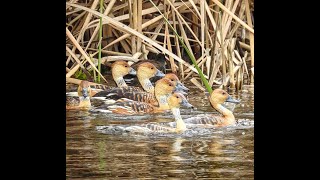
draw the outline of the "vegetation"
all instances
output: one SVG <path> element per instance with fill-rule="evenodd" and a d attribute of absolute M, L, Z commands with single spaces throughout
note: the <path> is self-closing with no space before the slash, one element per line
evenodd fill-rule
<path fill-rule="evenodd" d="M 254 37 L 253 20 L 254 4 L 251 0 L 158 0 L 117 0 L 68 0 L 66 4 L 66 53 L 66 76 L 68 81 L 71 77 L 80 79 L 79 72 L 85 74 L 81 78 L 93 76 L 97 76 L 97 82 L 102 78 L 101 84 L 108 82 L 101 73 L 101 64 L 123 59 L 135 62 L 144 60 L 153 54 L 163 54 L 168 63 L 166 68 L 180 76 L 182 81 L 190 81 L 204 91 L 201 81 L 210 93 L 212 85 L 231 89 L 240 90 L 244 84 L 254 84 Z"/>

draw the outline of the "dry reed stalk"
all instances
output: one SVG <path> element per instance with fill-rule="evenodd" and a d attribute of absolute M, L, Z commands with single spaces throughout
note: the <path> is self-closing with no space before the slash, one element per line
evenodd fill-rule
<path fill-rule="evenodd" d="M 84 51 L 76 40 L 68 29 L 66 27 L 66 33 L 69 38 L 75 46 L 86 59 L 91 65 L 96 72 L 97 70 L 97 72 L 103 79 L 103 81 L 104 79 L 106 83 L 107 81 L 102 75 L 91 61 L 89 57 L 87 55 L 85 51 Z"/>
<path fill-rule="evenodd" d="M 133 22 L 132 20 L 133 24 L 132 29 L 133 29 L 137 30 L 138 20 L 138 14 L 137 10 L 138 12 L 137 5 L 138 7 L 137 2 L 137 0 L 135 0 L 131 3 L 133 3 L 132 10 L 133 10 L 132 12 Z M 136 53 L 137 51 L 137 45 L 136 43 L 137 39 L 136 39 L 137 37 L 135 36 L 130 37 L 132 38 L 131 42 L 132 54 Z"/>
<path fill-rule="evenodd" d="M 213 17 L 206 1 L 204 2 L 206 11 L 210 21 L 212 25 L 212 26 L 216 32 L 217 33 L 220 33 L 217 29 L 216 25 L 217 26 L 215 21 Z M 220 45 L 221 43 L 220 35 L 218 34 L 217 39 L 219 43 Z"/>
<path fill-rule="evenodd" d="M 111 62 L 120 60 L 129 61 L 137 62 L 140 60 L 137 58 L 125 56 L 108 56 L 106 60 L 108 61 L 106 62 Z"/>
<path fill-rule="evenodd" d="M 202 56 L 198 59 L 197 64 L 199 66 L 203 66 L 203 65 L 205 62 L 205 58 Z M 194 72 L 192 71 L 188 73 L 185 77 L 186 79 L 191 76 Z M 206 77 L 207 79 L 207 76 Z"/>
<path fill-rule="evenodd" d="M 167 45 L 168 50 L 172 53 L 172 48 L 169 33 L 170 35 L 167 22 L 165 25 L 165 29 L 164 44 L 164 49 Z M 171 70 L 172 72 L 176 74 L 177 70 L 176 71 L 176 66 L 174 62 L 174 59 L 170 56 L 169 55 L 169 59 Z M 164 0 L 164 15 L 167 19 L 169 18 L 168 15 L 168 11 L 170 10 L 170 6 L 167 6 L 167 0 Z"/>
<path fill-rule="evenodd" d="M 229 50 L 229 68 L 230 84 L 230 88 L 233 88 L 231 89 L 235 88 L 234 74 L 233 70 L 234 72 L 234 68 L 233 59 L 235 59 L 234 56 L 234 49 L 236 40 L 234 37 L 231 41 L 231 43 L 228 50 Z"/>
<path fill-rule="evenodd" d="M 204 91 L 207 89 L 203 88 L 204 87 L 200 84 L 202 83 L 198 83 L 200 82 L 198 81 L 194 78 L 190 78 L 192 79 L 190 81 L 201 90 Z"/>
<path fill-rule="evenodd" d="M 230 27 L 232 21 L 232 17 L 230 16 L 229 15 L 226 21 L 224 30 L 223 34 L 223 38 L 224 40 Z M 235 0 L 233 7 L 231 11 L 233 14 L 234 14 L 238 5 L 239 1 L 240 0 Z"/>
<path fill-rule="evenodd" d="M 198 64 L 203 60 L 202 57 L 202 56 L 196 60 L 197 65 Z M 185 71 L 186 73 L 191 71 L 190 67 L 189 69 L 188 67 Z M 192 66 L 194 67 L 193 63 Z"/>
<path fill-rule="evenodd" d="M 250 45 L 248 45 L 244 43 L 239 41 L 240 47 L 245 49 L 249 51 L 251 50 L 250 47 L 251 49 Z"/>
<path fill-rule="evenodd" d="M 241 1 L 237 0 L 226 0 L 222 6 L 215 2 L 211 1 L 197 0 L 183 0 L 182 2 L 173 0 L 163 0 L 164 5 L 156 1 L 165 16 L 174 27 L 185 40 L 185 44 L 189 44 L 189 49 L 200 54 L 205 59 L 198 59 L 196 64 L 204 71 L 205 68 L 207 79 L 209 75 L 209 85 L 218 84 L 229 85 L 240 89 L 243 85 L 239 81 L 244 78 L 250 78 L 253 74 L 251 67 L 249 76 L 247 72 L 246 61 L 247 57 L 241 58 L 238 51 L 233 48 L 233 41 L 228 42 L 228 39 L 234 39 L 241 28 L 249 30 L 248 37 L 250 41 L 250 30 L 240 21 L 244 22 L 249 26 L 248 20 L 246 21 L 244 11 L 249 8 L 245 8 L 245 0 Z M 119 20 L 126 24 L 130 24 L 132 28 L 128 28 L 120 23 L 111 22 L 111 20 L 101 15 L 96 13 L 97 10 L 89 11 L 86 10 L 82 12 L 83 8 L 72 5 L 67 4 L 70 8 L 67 19 L 67 26 L 75 38 L 81 37 L 79 43 L 81 44 L 85 42 L 84 46 L 90 51 L 91 55 L 97 54 L 97 49 L 91 48 L 94 38 L 94 31 L 97 27 L 98 23 L 97 18 L 102 16 L 103 20 L 103 24 L 108 24 L 111 28 L 108 29 L 117 37 L 111 40 L 103 41 L 104 45 L 103 49 L 111 48 L 110 51 L 101 50 L 103 54 L 110 55 L 121 55 L 132 58 L 131 47 L 132 49 L 131 36 L 141 40 L 141 52 L 143 52 L 141 59 L 146 59 L 149 52 L 169 54 L 165 58 L 169 61 L 172 68 L 178 68 L 182 80 L 189 78 L 195 71 L 186 65 L 182 58 L 179 39 L 174 35 L 174 41 L 170 41 L 173 36 L 167 27 L 163 26 L 162 16 L 158 16 L 156 8 L 148 1 L 140 1 L 143 9 L 142 13 L 137 17 L 141 22 L 141 32 L 138 28 L 134 29 L 129 21 L 133 19 L 132 14 L 132 0 L 118 2 L 114 0 L 107 0 L 104 7 L 110 7 L 110 11 L 106 16 L 115 20 Z M 70 69 L 66 69 L 66 73 L 70 73 L 75 67 L 80 68 L 79 64 L 67 53 L 67 58 L 66 66 L 71 67 L 67 64 L 71 61 L 74 63 Z M 219 30 L 219 26 L 215 17 L 217 12 L 222 9 L 223 16 L 221 21 L 222 31 Z M 247 51 L 246 56 L 251 53 L 251 46 L 239 41 L 240 47 Z M 96 16 L 90 20 L 85 27 L 85 20 L 88 14 Z M 194 51 L 195 46 L 202 47 L 201 51 Z M 164 36 L 165 40 L 159 43 L 159 36 Z M 91 1 L 89 6 L 82 3 L 82 6 L 92 7 L 93 0 Z M 77 58 L 83 62 L 87 60 L 82 56 Z M 81 13 L 86 15 L 73 21 Z M 144 35 L 148 35 L 153 42 L 146 39 Z M 223 62 L 226 70 L 225 78 L 223 77 L 224 71 Z M 173 62 L 172 64 L 173 59 L 179 62 L 178 66 Z M 194 14 L 193 21 L 190 16 Z M 237 19 L 233 16 L 237 16 L 241 21 Z M 71 42 L 67 38 L 65 42 Z M 71 49 L 74 46 L 67 46 Z M 111 2 L 115 2 L 111 7 Z M 190 31 L 191 24 L 193 30 Z M 186 37 L 191 35 L 191 39 Z M 142 32 L 143 28 L 147 31 Z M 159 32 L 163 29 L 163 33 Z M 248 76 L 244 76 L 245 72 Z M 221 65 L 218 64 L 221 60 Z M 164 45 L 162 48 L 158 47 Z M 73 20 L 72 24 L 69 23 Z"/>
<path fill-rule="evenodd" d="M 197 6 L 196 6 L 194 1 L 193 0 L 189 0 L 189 1 L 193 8 L 195 12 L 196 12 L 199 17 L 201 17 L 200 13 L 197 8 Z"/>
<path fill-rule="evenodd" d="M 66 75 L 66 77 L 71 77 L 80 67 L 80 65 L 79 64 L 75 64 L 77 65 L 73 67 Z"/>
<path fill-rule="evenodd" d="M 148 34 L 160 36 L 166 36 L 166 34 L 164 33 L 148 32 L 146 32 L 146 31 L 142 33 L 147 34 Z M 168 33 L 167 37 L 173 38 L 177 37 L 175 35 L 169 34 Z M 196 40 L 188 38 L 187 38 L 189 42 L 196 42 Z"/>
<path fill-rule="evenodd" d="M 155 12 L 159 12 L 158 11 L 155 7 L 153 7 L 146 9 L 142 10 L 142 16 L 145 15 L 150 14 Z M 121 21 L 128 20 L 129 18 L 129 14 L 125 14 L 125 15 L 118 16 L 112 19 L 119 22 Z M 184 6 L 184 4 L 184 3 L 178 2 L 177 2 L 173 4 L 173 6 L 178 8 L 179 7 Z M 164 6 L 163 5 L 159 5 L 158 8 L 160 10 L 164 10 Z M 110 23 L 106 21 L 102 24 L 105 24 Z M 190 5 L 190 3 L 186 3 L 185 4 Z"/>
<path fill-rule="evenodd" d="M 177 16 L 177 19 L 179 23 L 179 26 L 182 38 L 183 38 L 186 45 L 193 56 L 194 58 L 194 54 L 192 50 L 191 46 L 189 42 L 189 40 L 184 29 L 179 16 Z"/>
<path fill-rule="evenodd" d="M 228 32 L 227 38 L 232 38 L 237 30 L 239 30 L 240 24 L 239 22 L 235 22 L 235 24 L 229 33 Z M 244 17 L 245 8 L 245 4 L 243 0 L 242 1 L 240 7 L 239 14 L 238 16 L 240 17 L 238 18 L 242 20 Z"/>
<path fill-rule="evenodd" d="M 104 18 L 112 24 L 118 29 L 122 31 L 127 32 L 139 37 L 140 38 L 154 46 L 160 50 L 166 53 L 170 56 L 171 56 L 179 62 L 188 67 L 195 72 L 198 73 L 197 70 L 188 63 L 183 60 L 167 50 L 151 39 L 139 33 L 133 29 L 120 22 L 116 21 L 113 19 L 98 12 L 92 10 L 88 8 L 79 5 L 73 4 L 66 3 L 72 6 L 80 8 L 86 11 L 88 11 L 95 15 L 100 17 L 100 16 Z"/>
<path fill-rule="evenodd" d="M 123 9 L 123 11 L 127 10 L 125 9 L 128 8 L 129 3 L 130 5 L 131 0 L 128 1 L 130 2 L 124 2 L 124 3 L 117 6 L 112 7 L 111 11 L 112 9 L 111 13 L 112 11 L 112 13 L 117 11 Z"/>
<path fill-rule="evenodd" d="M 221 43 L 221 56 L 220 56 L 222 64 L 222 82 L 223 88 L 225 87 L 227 82 L 226 81 L 226 65 L 225 50 L 227 49 L 224 45 L 228 46 L 227 45 L 228 41 L 223 41 L 222 32 L 223 32 L 222 19 L 221 14 L 219 14 L 219 31 L 221 32 L 220 35 L 220 39 L 222 40 Z"/>
<path fill-rule="evenodd" d="M 130 49 L 129 44 L 125 41 L 120 41 L 120 43 L 125 51 L 126 53 L 130 53 L 131 52 Z M 118 38 L 120 36 L 118 32 L 114 29 L 112 29 L 113 34 Z"/>
<path fill-rule="evenodd" d="M 222 17 L 222 24 L 225 25 L 226 23 L 226 18 L 227 14 L 224 10 L 223 12 Z M 232 1 L 228 0 L 225 0 L 224 4 L 225 3 L 224 5 L 229 11 L 230 7 L 230 2 Z"/>
<path fill-rule="evenodd" d="M 218 30 L 217 30 L 214 35 L 213 44 L 211 49 L 212 65 L 212 69 L 209 81 L 209 85 L 212 86 L 215 78 L 217 74 L 219 68 L 221 64 L 220 59 L 221 58 L 216 56 L 219 56 L 215 54 L 218 52 L 217 44 L 218 46 Z"/>
<path fill-rule="evenodd" d="M 248 76 L 249 76 L 249 74 L 248 69 L 246 64 L 246 60 L 248 56 L 248 52 L 246 51 L 243 58 L 242 59 L 242 60 L 244 64 L 244 68 Z"/>
<path fill-rule="evenodd" d="M 91 36 L 91 37 L 85 49 L 85 52 L 91 44 L 93 40 L 96 36 L 98 32 L 99 29 L 98 22 L 95 26 L 95 30 L 94 30 L 92 35 Z M 109 14 L 111 9 L 116 1 L 117 0 L 111 0 L 108 5 L 103 14 L 107 15 Z"/>
<path fill-rule="evenodd" d="M 132 56 L 130 54 L 118 52 L 113 51 L 101 50 L 102 53 L 109 55 L 113 55 L 128 56 Z M 98 49 L 94 48 L 88 48 L 88 50 L 94 51 L 98 52 Z M 93 52 L 92 56 L 96 55 L 94 53 Z M 84 48 L 83 45 L 82 48 Z"/>
<path fill-rule="evenodd" d="M 84 16 L 86 12 L 85 11 L 81 13 L 71 20 L 69 23 L 71 25 Z"/>
<path fill-rule="evenodd" d="M 106 46 L 103 48 L 101 49 L 104 49 L 112 45 L 125 39 L 131 36 L 131 34 L 127 33 L 123 35 L 117 39 L 110 43 Z M 160 20 L 161 19 L 163 18 L 161 16 L 157 16 L 159 17 L 154 18 L 151 20 L 143 24 L 142 25 L 142 29 L 143 29 L 156 22 Z M 161 26 L 160 28 L 159 32 L 161 30 Z M 133 44 L 131 41 L 131 45 Z"/>
<path fill-rule="evenodd" d="M 76 40 L 77 42 L 78 43 L 79 43 L 83 35 L 81 32 L 82 32 L 83 28 L 84 27 L 88 24 L 90 19 L 91 19 L 92 15 L 92 14 L 88 12 L 87 17 L 84 19 L 82 27 L 79 32 L 79 34 Z M 91 10 L 95 9 L 98 4 L 99 0 L 94 0 L 90 8 Z M 75 52 L 76 48 L 77 47 L 73 47 L 72 50 L 73 54 Z M 72 57 L 70 55 L 67 60 Z"/>
<path fill-rule="evenodd" d="M 68 12 L 66 12 L 66 16 L 69 16 L 70 15 L 81 11 L 81 9 L 76 9 L 76 10 Z"/>
<path fill-rule="evenodd" d="M 78 85 L 80 84 L 82 80 L 77 79 L 68 77 L 66 78 L 66 82 Z M 89 82 L 89 85 L 94 85 L 107 86 L 102 84 L 92 82 Z"/>
<path fill-rule="evenodd" d="M 176 49 L 176 50 L 178 57 L 182 58 L 181 54 L 179 41 L 177 36 L 174 36 L 175 43 Z M 181 81 L 184 81 L 185 77 L 184 79 L 184 71 L 182 63 L 179 62 L 179 70 L 181 78 L 180 77 Z M 173 22 L 174 22 L 173 25 L 174 29 L 177 29 L 177 24 L 175 20 L 176 16 L 174 11 L 172 12 Z"/>
<path fill-rule="evenodd" d="M 170 1 L 167 1 L 168 3 L 171 7 L 176 13 L 177 17 L 178 15 L 178 20 L 180 17 L 180 21 L 181 19 L 183 23 L 184 22 L 186 27 L 188 28 L 190 32 L 193 36 L 195 39 L 199 44 L 201 47 L 201 43 L 190 27 L 184 19 L 179 12 Z"/>
<path fill-rule="evenodd" d="M 80 67 L 84 70 L 86 71 L 85 67 L 83 65 L 75 54 L 66 46 L 66 49 L 68 53 L 69 53 L 79 66 L 77 66 L 77 68 L 71 72 L 75 73 L 78 69 Z M 65 76 L 68 77 L 70 77 L 74 74 L 69 73 Z"/>
<path fill-rule="evenodd" d="M 204 4 L 204 0 L 200 0 L 200 6 L 201 18 L 200 16 L 201 24 L 201 48 L 202 46 L 201 51 L 201 56 L 204 57 L 205 53 L 205 48 L 204 44 L 205 36 L 205 17 L 206 13 L 205 15 Z M 203 68 L 204 68 L 202 64 L 202 71 L 203 73 Z"/>
<path fill-rule="evenodd" d="M 241 86 L 240 82 L 241 84 L 240 80 L 241 82 L 241 71 L 239 71 L 237 72 L 236 81 L 236 89 L 239 90 L 240 90 Z"/>
<path fill-rule="evenodd" d="M 143 43 L 142 46 L 142 54 L 143 54 L 142 58 L 145 60 L 149 59 L 148 58 L 146 53 L 147 51 L 146 45 Z"/>
<path fill-rule="evenodd" d="M 176 74 L 177 72 L 175 65 L 174 60 L 170 55 L 169 58 L 169 59 L 172 72 Z M 167 46 L 169 51 L 172 52 L 171 42 L 170 37 L 167 37 Z M 168 33 L 169 31 L 167 26 L 166 32 Z"/>
<path fill-rule="evenodd" d="M 129 8 L 129 13 L 128 11 L 129 17 L 129 26 L 134 29 L 133 14 L 133 7 L 132 0 L 128 0 Z M 131 53 L 133 53 L 133 50 L 136 48 L 132 46 L 134 45 L 132 44 L 135 44 L 135 37 L 133 36 L 132 35 L 130 41 L 131 39 Z M 123 34 L 120 38 L 119 36 L 116 41 L 118 40 L 119 41 L 126 39 L 128 37 L 130 37 L 130 36 L 125 37 L 125 36 L 126 35 L 129 35 L 127 34 L 124 35 Z M 114 41 L 110 43 L 109 46 L 112 46 L 110 45 L 117 43 Z"/>
<path fill-rule="evenodd" d="M 249 33 L 250 46 L 251 60 L 251 67 L 254 67 L 254 37 L 253 33 Z M 252 22 L 251 17 L 250 8 L 248 0 L 245 0 L 246 12 L 246 16 L 248 25 L 252 28 Z M 253 75 L 251 72 L 250 80 L 250 84 L 253 85 L 254 81 Z"/>
<path fill-rule="evenodd" d="M 142 0 L 136 0 L 138 1 L 137 8 L 137 31 L 142 34 Z M 137 38 L 137 51 L 140 52 L 141 52 L 142 45 L 141 40 L 140 38 Z"/>
<path fill-rule="evenodd" d="M 254 33 L 254 30 L 240 19 L 234 14 L 229 10 L 222 4 L 217 0 L 211 0 L 214 2 L 222 9 L 231 16 L 232 16 L 233 20 L 234 19 L 242 25 L 248 30 L 253 33 Z"/>

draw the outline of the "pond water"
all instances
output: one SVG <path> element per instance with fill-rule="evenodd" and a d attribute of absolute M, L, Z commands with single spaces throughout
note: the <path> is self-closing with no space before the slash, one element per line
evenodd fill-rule
<path fill-rule="evenodd" d="M 173 122 L 172 114 L 158 115 L 132 116 L 125 116 L 110 114 L 93 114 L 89 112 L 81 111 L 67 111 L 66 118 L 66 179 L 184 179 L 253 179 L 254 173 L 254 97 L 253 87 L 245 87 L 243 91 L 232 95 L 235 99 L 240 99 L 242 102 L 234 107 L 234 112 L 235 118 L 239 121 L 239 125 L 232 127 L 211 129 L 209 133 L 202 134 L 163 136 L 141 135 L 134 134 L 116 135 L 105 134 L 97 130 L 96 127 L 107 125 L 112 125 L 119 124 L 127 126 L 150 122 Z M 211 107 L 205 95 L 198 89 L 190 84 L 185 85 L 190 89 L 188 97 L 189 102 L 198 108 L 195 110 L 182 109 L 181 114 L 183 119 L 200 114 L 217 113 Z"/>

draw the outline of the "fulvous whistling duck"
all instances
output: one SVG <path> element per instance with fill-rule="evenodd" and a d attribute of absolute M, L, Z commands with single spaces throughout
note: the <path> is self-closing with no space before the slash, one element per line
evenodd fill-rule
<path fill-rule="evenodd" d="M 130 66 L 126 61 L 116 61 L 110 66 L 112 67 L 111 72 L 112 70 L 112 75 L 113 79 L 116 83 L 118 87 L 127 87 L 127 85 L 122 77 L 128 74 L 135 75 L 136 75 L 136 71 L 132 68 Z M 113 88 L 115 88 L 106 85 L 89 82 L 89 84 L 91 88 L 91 92 L 90 96 L 92 97 L 93 96 L 97 93 L 105 90 L 109 90 Z M 76 95 L 72 92 L 69 92 L 66 94 L 71 95 Z"/>
<path fill-rule="evenodd" d="M 188 124 L 209 125 L 219 126 L 223 126 L 234 125 L 236 122 L 233 113 L 222 105 L 224 102 L 239 103 L 239 101 L 232 98 L 225 90 L 219 89 L 215 89 L 211 94 L 209 97 L 209 100 L 212 107 L 220 113 L 222 114 L 222 116 L 218 115 L 210 115 L 193 117 L 183 120 Z"/>
<path fill-rule="evenodd" d="M 161 54 L 158 54 L 159 57 L 153 57 L 152 59 L 142 60 L 138 61 L 138 62 L 131 65 L 131 67 L 137 70 L 137 67 L 142 63 L 147 62 L 151 63 L 158 69 L 165 74 L 166 74 L 166 69 L 165 67 L 166 63 L 165 56 Z M 129 86 L 134 86 L 139 85 L 139 82 L 136 76 L 128 75 L 127 74 L 124 78 L 126 82 L 127 83 L 131 85 Z M 161 78 L 159 77 L 153 77 L 149 79 L 153 82 L 155 82 Z M 149 57 L 153 56 L 149 53 L 148 57 Z"/>
<path fill-rule="evenodd" d="M 113 113 L 126 114 L 130 115 L 135 114 L 141 114 L 145 113 L 158 112 L 170 109 L 168 105 L 168 101 L 167 100 L 170 95 L 176 90 L 176 86 L 167 78 L 164 78 L 157 81 L 155 87 L 155 95 L 145 92 L 126 92 L 124 95 L 129 98 L 121 98 L 116 101 L 112 104 L 104 104 L 95 108 L 92 112 L 108 112 L 112 111 Z"/>
<path fill-rule="evenodd" d="M 182 84 L 177 76 L 178 75 L 176 75 L 173 73 L 169 73 L 167 74 L 162 78 L 166 78 L 168 79 L 175 84 L 178 88 L 178 90 L 185 91 L 189 91 L 189 89 Z"/>
<path fill-rule="evenodd" d="M 187 129 L 185 124 L 181 117 L 180 112 L 180 107 L 183 106 L 188 108 L 192 108 L 193 107 L 187 100 L 184 95 L 178 92 L 173 93 L 168 99 L 168 105 L 175 119 L 176 125 L 176 127 L 174 128 L 168 126 L 164 126 L 156 123 L 149 123 L 144 125 L 138 126 L 131 126 L 127 127 L 117 126 L 105 126 L 97 127 L 98 130 L 108 131 L 111 132 L 115 130 L 119 130 L 123 132 L 140 133 L 181 133 L 185 131 Z"/>
<path fill-rule="evenodd" d="M 68 96 L 66 98 L 66 109 L 86 109 L 91 107 L 90 97 L 91 93 L 91 88 L 89 83 L 90 82 L 82 80 L 77 89 L 78 97 Z"/>
<path fill-rule="evenodd" d="M 112 76 L 118 87 L 127 87 L 127 85 L 123 78 L 123 76 L 128 75 L 126 74 L 136 75 L 136 71 L 131 67 L 130 66 L 126 61 L 115 61 L 111 66 L 111 68 Z"/>

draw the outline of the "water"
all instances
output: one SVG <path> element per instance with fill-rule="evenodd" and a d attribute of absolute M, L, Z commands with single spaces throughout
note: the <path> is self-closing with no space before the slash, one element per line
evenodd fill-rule
<path fill-rule="evenodd" d="M 96 130 L 96 126 L 120 124 L 127 125 L 151 122 L 171 122 L 173 117 L 169 114 L 161 115 L 134 116 L 132 120 L 124 120 L 124 117 L 120 115 L 108 115 L 92 114 L 88 112 L 80 111 L 68 111 L 66 119 L 67 132 L 66 133 L 66 175 L 67 179 L 178 179 L 253 179 L 254 169 L 254 131 L 253 133 L 254 110 L 253 106 L 254 102 L 252 89 L 246 88 L 245 90 L 232 96 L 241 100 L 241 103 L 234 108 L 234 114 L 239 123 L 237 127 L 230 127 L 211 130 L 209 134 L 177 135 L 168 136 L 124 135 L 110 135 L 104 134 Z M 211 113 L 216 112 L 210 107 L 207 98 L 196 87 L 188 86 L 191 90 L 189 97 L 189 102 L 198 108 L 193 111 L 183 109 L 181 113 L 183 118 L 191 117 L 196 114 Z"/>

